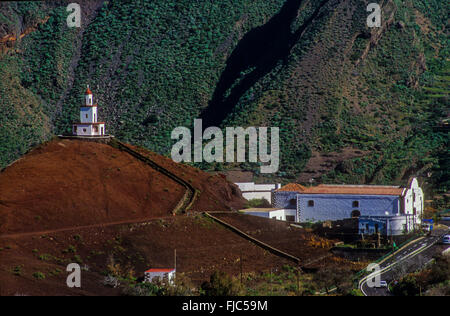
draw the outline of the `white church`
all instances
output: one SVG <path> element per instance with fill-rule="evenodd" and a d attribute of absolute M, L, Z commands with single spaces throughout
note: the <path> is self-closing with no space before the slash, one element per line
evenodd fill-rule
<path fill-rule="evenodd" d="M 105 122 L 98 122 L 98 116 L 97 105 L 94 101 L 92 93 L 88 85 L 85 95 L 84 103 L 81 107 L 80 112 L 80 121 L 73 124 L 73 135 L 78 136 L 86 136 L 90 137 L 103 136 L 105 135 Z"/>

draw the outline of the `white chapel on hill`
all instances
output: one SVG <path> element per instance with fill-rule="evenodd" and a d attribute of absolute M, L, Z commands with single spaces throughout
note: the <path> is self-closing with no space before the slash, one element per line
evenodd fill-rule
<path fill-rule="evenodd" d="M 98 118 L 97 105 L 94 101 L 92 93 L 88 85 L 85 95 L 85 99 L 83 104 L 80 109 L 80 121 L 73 124 L 73 135 L 80 136 L 105 136 L 105 122 L 98 122 Z"/>

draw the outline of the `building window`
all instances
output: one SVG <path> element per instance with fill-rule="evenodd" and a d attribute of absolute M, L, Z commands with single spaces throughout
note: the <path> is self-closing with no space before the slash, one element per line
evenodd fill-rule
<path fill-rule="evenodd" d="M 359 210 L 355 210 L 351 213 L 351 217 L 354 218 L 358 218 L 362 215 L 361 214 Z"/>
<path fill-rule="evenodd" d="M 88 114 L 86 114 L 86 118 L 88 118 Z"/>
<path fill-rule="evenodd" d="M 83 132 L 86 132 L 86 128 L 85 129 L 84 127 Z"/>
<path fill-rule="evenodd" d="M 286 217 L 286 221 L 291 222 L 295 222 L 295 216 L 291 216 L 287 215 Z"/>
<path fill-rule="evenodd" d="M 359 207 L 359 201 L 353 201 L 352 207 L 357 208 Z"/>
<path fill-rule="evenodd" d="M 308 202 L 308 206 L 310 207 L 314 207 L 314 201 L 313 200 L 309 200 Z"/>
<path fill-rule="evenodd" d="M 295 199 L 290 199 L 289 204 L 291 207 L 295 207 L 296 205 L 297 200 Z"/>

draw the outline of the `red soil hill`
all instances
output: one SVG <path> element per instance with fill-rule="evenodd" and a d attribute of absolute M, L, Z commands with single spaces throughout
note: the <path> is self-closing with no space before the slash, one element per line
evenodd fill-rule
<path fill-rule="evenodd" d="M 41 231 L 115 222 L 146 219 L 171 216 L 173 210 L 185 193 L 185 188 L 181 185 L 143 162 L 120 150 L 104 144 L 74 140 L 61 140 L 57 139 L 40 146 L 0 173 L 0 235 L 7 234 Z M 163 163 L 165 168 L 175 173 L 186 181 L 190 181 L 201 193 L 193 209 L 202 208 L 225 210 L 242 206 L 244 202 L 234 185 L 217 176 L 213 176 L 193 168 L 176 164 L 170 159 L 145 151 L 156 163 Z M 214 184 L 213 193 L 205 187 Z"/>

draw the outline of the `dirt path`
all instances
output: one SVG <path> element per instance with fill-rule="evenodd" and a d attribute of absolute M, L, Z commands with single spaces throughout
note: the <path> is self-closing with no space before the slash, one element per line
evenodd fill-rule
<path fill-rule="evenodd" d="M 118 141 L 117 140 L 114 144 L 118 146 L 120 150 L 123 150 L 135 158 L 145 163 L 153 169 L 170 178 L 185 187 L 186 191 L 172 212 L 174 217 L 178 212 L 182 212 L 190 209 L 198 196 L 198 192 L 191 185 L 168 170 L 155 162 L 149 158 L 144 156 L 132 149 L 128 146 Z M 11 238 L 20 238 L 40 235 L 44 235 L 76 230 L 85 229 L 105 227 L 128 224 L 138 224 L 160 219 L 167 219 L 172 217 L 165 216 L 160 217 L 155 217 L 130 220 L 125 220 L 114 222 L 88 225 L 71 227 L 49 230 L 32 232 L 0 235 L 0 239 Z"/>
<path fill-rule="evenodd" d="M 148 165 L 152 168 L 173 180 L 181 185 L 187 189 L 183 197 L 179 202 L 172 212 L 175 216 L 179 211 L 185 212 L 191 208 L 198 197 L 198 191 L 189 183 L 184 180 L 149 158 L 145 156 L 134 150 L 125 144 L 117 140 L 113 140 L 111 145 L 116 146 L 121 150 L 126 152 L 132 156 Z"/>
<path fill-rule="evenodd" d="M 145 219 L 133 220 L 127 220 L 107 223 L 78 226 L 51 230 L 32 232 L 24 233 L 10 234 L 0 235 L 0 239 L 12 238 L 16 238 L 29 237 L 39 235 L 45 235 L 63 232 L 79 230 L 85 229 L 96 228 L 107 227 L 119 225 L 132 224 L 136 224 L 145 223 L 156 220 L 163 219 L 169 219 L 173 217 L 163 216 L 165 217 L 154 217 Z"/>

